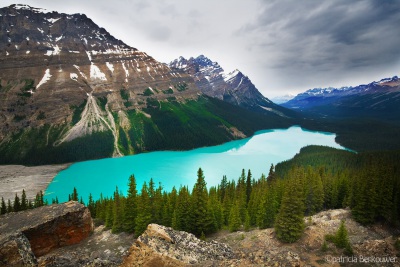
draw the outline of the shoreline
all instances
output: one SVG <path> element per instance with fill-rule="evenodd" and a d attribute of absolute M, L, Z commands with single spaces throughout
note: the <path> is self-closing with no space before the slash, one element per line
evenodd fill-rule
<path fill-rule="evenodd" d="M 73 163 L 67 163 L 65 164 L 34 166 L 30 167 L 22 165 L 0 165 L 0 198 L 3 197 L 6 202 L 9 198 L 13 203 L 16 192 L 21 199 L 23 189 L 24 189 L 28 200 L 34 200 L 37 193 L 41 191 L 44 193 L 48 186 L 59 172 L 69 167 Z"/>

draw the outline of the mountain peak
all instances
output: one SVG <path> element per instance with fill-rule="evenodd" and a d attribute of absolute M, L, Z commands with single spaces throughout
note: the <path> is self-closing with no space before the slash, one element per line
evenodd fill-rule
<path fill-rule="evenodd" d="M 37 8 L 24 4 L 13 4 L 7 7 L 1 8 L 0 9 L 4 9 L 15 10 L 16 12 L 21 11 L 30 11 L 36 13 L 50 13 L 50 11 L 46 9 L 41 8 Z"/>
<path fill-rule="evenodd" d="M 262 95 L 248 77 L 243 74 L 240 70 L 236 69 L 228 73 L 216 62 L 202 54 L 194 58 L 193 56 L 188 60 L 182 57 L 177 58 L 168 65 L 171 67 L 181 69 L 194 77 L 195 83 L 204 94 L 230 103 L 236 105 L 244 107 L 248 109 L 264 113 L 274 113 L 280 116 L 285 116 L 287 110 L 280 107 L 274 104 L 268 99 Z"/>

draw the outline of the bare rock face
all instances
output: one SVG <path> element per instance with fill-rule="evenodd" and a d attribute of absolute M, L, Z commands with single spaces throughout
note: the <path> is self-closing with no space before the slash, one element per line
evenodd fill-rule
<path fill-rule="evenodd" d="M 90 235 L 93 230 L 93 224 L 89 210 L 80 203 L 71 201 L 63 204 L 57 205 L 46 206 L 35 209 L 22 212 L 6 214 L 0 217 L 0 266 L 34 266 L 37 264 L 36 257 L 44 255 L 56 248 L 78 243 Z"/>
<path fill-rule="evenodd" d="M 275 104 L 267 98 L 262 95 L 248 77 L 238 70 L 227 73 L 224 70 L 218 63 L 211 60 L 203 55 L 201 55 L 195 58 L 185 59 L 183 56 L 176 59 L 169 64 L 170 67 L 182 70 L 193 77 L 196 84 L 204 94 L 248 109 L 264 113 L 272 114 L 285 117 L 294 115 L 290 111 Z"/>
<path fill-rule="evenodd" d="M 186 232 L 174 230 L 171 228 L 154 224 L 150 224 L 147 229 L 137 240 L 130 250 L 130 254 L 121 266 L 185 266 L 188 264 L 200 264 L 207 261 L 221 261 L 227 259 L 233 258 L 234 254 L 230 247 L 222 243 L 216 241 L 208 242 L 202 241 L 198 239 L 192 234 Z"/>
<path fill-rule="evenodd" d="M 31 249 L 29 241 L 22 233 L 17 233 L 13 235 L 9 235 L 0 241 L 0 266 L 37 266 L 37 260 Z"/>
<path fill-rule="evenodd" d="M 115 38 L 109 33 L 83 14 L 65 14 L 32 7 L 25 5 L 12 5 L 0 9 L 0 100 L 2 104 L 0 110 L 0 143 L 9 143 L 7 147 L 13 146 L 13 134 L 22 131 L 34 132 L 49 126 L 45 143 L 54 147 L 94 133 L 110 133 L 116 138 L 114 155 L 122 155 L 117 146 L 120 126 L 127 131 L 134 126 L 122 122 L 128 113 L 133 113 L 160 101 L 167 101 L 172 98 L 177 101 L 183 101 L 197 99 L 200 92 L 189 75 L 173 71 L 165 64 Z"/>

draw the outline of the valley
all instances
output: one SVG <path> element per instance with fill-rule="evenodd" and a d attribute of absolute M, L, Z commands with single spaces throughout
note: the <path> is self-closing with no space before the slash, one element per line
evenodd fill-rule
<path fill-rule="evenodd" d="M 0 8 L 0 195 L 1 199 L 0 234 L 0 266 L 216 266 L 309 266 L 331 266 L 331 260 L 344 255 L 358 258 L 366 256 L 395 258 L 395 263 L 384 266 L 396 266 L 400 249 L 399 229 L 400 221 L 400 79 L 396 76 L 355 86 L 316 88 L 277 99 L 279 106 L 264 95 L 273 89 L 275 74 L 283 84 L 302 87 L 324 77 L 317 59 L 321 54 L 308 52 L 300 55 L 301 64 L 293 58 L 294 50 L 272 41 L 282 34 L 266 34 L 272 42 L 261 41 L 268 28 L 278 26 L 289 31 L 286 24 L 263 23 L 264 19 L 256 16 L 235 31 L 235 37 L 257 32 L 257 40 L 235 52 L 234 56 L 221 64 L 211 58 L 220 59 L 219 53 L 210 53 L 210 58 L 201 51 L 180 49 L 193 38 L 198 43 L 196 23 L 188 23 L 191 31 L 184 33 L 186 41 L 170 40 L 180 51 L 170 63 L 164 63 L 112 35 L 105 28 L 83 13 L 70 14 L 33 7 L 22 3 Z M 161 26 L 141 34 L 153 42 L 145 50 L 174 36 L 155 19 L 150 24 Z M 142 15 L 133 13 L 124 19 L 132 20 L 122 35 L 129 40 L 129 33 L 141 25 L 134 17 Z M 283 50 L 272 58 L 261 53 L 260 48 L 270 52 L 281 46 Z M 206 53 L 219 41 L 207 36 L 210 41 L 202 48 Z M 289 61 L 296 73 L 286 72 L 282 64 Z M 175 20 L 181 16 L 171 8 L 166 12 Z M 315 71 L 308 77 L 300 77 L 311 65 Z M 227 53 L 242 41 L 237 40 L 225 48 Z M 246 57 L 255 51 L 259 52 L 250 62 Z M 268 62 L 279 57 L 285 54 L 282 62 Z M 328 81 L 341 80 L 332 73 Z M 260 75 L 251 79 L 243 72 Z M 316 10 L 306 18 L 313 21 Z M 200 18 L 196 13 L 188 12 L 192 18 Z M 317 61 L 306 64 L 309 56 Z M 231 66 L 237 61 L 241 70 Z M 302 42 L 288 40 L 294 45 Z M 315 39 L 300 38 L 306 42 Z M 270 88 L 264 88 L 270 79 Z"/>

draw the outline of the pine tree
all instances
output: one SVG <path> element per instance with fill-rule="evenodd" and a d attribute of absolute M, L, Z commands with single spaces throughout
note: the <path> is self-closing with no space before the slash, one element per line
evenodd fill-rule
<path fill-rule="evenodd" d="M 23 188 L 21 199 L 21 210 L 27 210 L 28 208 L 28 201 L 27 199 L 25 190 Z"/>
<path fill-rule="evenodd" d="M 252 175 L 250 170 L 249 168 L 247 177 L 246 182 L 246 204 L 248 204 L 250 199 L 252 188 Z"/>
<path fill-rule="evenodd" d="M 291 243 L 297 241 L 301 236 L 303 232 L 304 228 L 304 201 L 302 187 L 301 182 L 299 185 L 299 179 L 293 179 L 289 180 L 285 190 L 280 209 L 275 222 L 275 229 L 277 237 L 280 241 Z"/>
<path fill-rule="evenodd" d="M 324 198 L 323 187 L 322 182 L 320 177 L 317 172 L 312 171 L 311 167 L 309 166 L 307 170 L 307 175 L 305 185 L 305 201 L 306 211 L 305 211 L 307 215 L 312 215 L 321 210 L 323 206 Z"/>
<path fill-rule="evenodd" d="M 88 206 L 87 206 L 91 214 L 92 219 L 93 218 L 96 218 L 96 210 L 95 203 L 94 201 L 91 193 L 89 193 L 88 202 Z M 58 199 L 55 200 L 58 201 Z"/>
<path fill-rule="evenodd" d="M 220 186 L 220 201 L 222 202 L 224 200 L 226 191 L 228 186 L 227 178 L 226 175 L 224 175 L 221 181 Z"/>
<path fill-rule="evenodd" d="M 7 207 L 3 197 L 2 198 L 1 202 L 0 215 L 6 214 L 4 213 L 7 213 Z"/>
<path fill-rule="evenodd" d="M 354 253 L 353 252 L 350 241 L 349 241 L 347 229 L 346 229 L 344 221 L 342 220 L 340 225 L 335 235 L 333 236 L 328 236 L 329 240 L 330 238 L 338 248 L 342 248 L 344 249 L 346 254 L 348 255 L 352 255 Z"/>
<path fill-rule="evenodd" d="M 146 230 L 147 226 L 151 223 L 152 217 L 151 201 L 149 193 L 149 188 L 148 188 L 146 183 L 144 183 L 141 190 L 141 194 L 139 197 L 139 199 L 137 207 L 137 215 L 135 221 L 135 236 L 139 236 L 140 235 Z"/>
<path fill-rule="evenodd" d="M 124 222 L 123 213 L 123 201 L 118 191 L 118 187 L 116 187 L 116 189 L 114 193 L 113 210 L 113 216 L 112 233 L 118 233 L 122 231 L 123 229 L 123 220 Z"/>
<path fill-rule="evenodd" d="M 208 209 L 208 194 L 205 180 L 202 169 L 200 167 L 197 174 L 197 180 L 194 186 L 192 196 L 192 219 L 193 227 L 192 231 L 196 236 L 200 236 L 203 231 L 206 234 L 211 233 L 214 225 L 213 219 L 209 210 Z"/>
<path fill-rule="evenodd" d="M 13 206 L 13 211 L 16 212 L 21 211 L 21 206 L 20 199 L 17 194 L 16 192 Z"/>
<path fill-rule="evenodd" d="M 244 229 L 246 232 L 250 230 L 251 224 L 250 216 L 248 212 L 246 212 L 245 220 L 244 225 Z"/>
<path fill-rule="evenodd" d="M 271 165 L 267 179 L 268 183 L 272 183 L 276 180 L 275 169 L 273 164 L 271 164 Z"/>
<path fill-rule="evenodd" d="M 110 199 L 110 200 L 107 201 L 106 210 L 106 212 L 105 217 L 106 215 L 105 222 L 105 226 L 108 228 L 112 228 L 113 224 L 114 216 L 114 210 L 113 212 L 114 206 L 114 201 Z"/>
<path fill-rule="evenodd" d="M 155 191 L 154 191 L 152 199 L 151 197 L 152 203 L 152 222 L 159 224 L 162 224 L 162 219 L 163 207 L 165 203 L 163 202 L 162 191 L 162 187 L 160 183 L 158 187 Z"/>
<path fill-rule="evenodd" d="M 137 214 L 137 197 L 136 180 L 134 175 L 129 176 L 128 190 L 126 202 L 125 213 L 124 226 L 124 230 L 132 234 L 135 230 L 135 222 Z"/>
<path fill-rule="evenodd" d="M 182 230 L 187 232 L 191 232 L 193 223 L 192 224 L 191 203 L 191 197 L 189 193 L 189 191 L 187 187 L 181 187 L 178 194 L 176 203 L 176 207 L 174 212 L 173 217 L 172 227 L 177 230 Z"/>
<path fill-rule="evenodd" d="M 236 231 L 240 229 L 242 223 L 240 214 L 239 210 L 239 206 L 237 202 L 232 206 L 232 207 L 230 211 L 229 220 L 229 230 L 232 232 Z"/>
<path fill-rule="evenodd" d="M 276 193 L 273 187 L 274 186 L 269 186 L 269 188 L 263 197 L 262 202 L 259 208 L 257 216 L 257 224 L 261 230 L 266 228 L 273 227 L 278 211 L 278 205 Z"/>
<path fill-rule="evenodd" d="M 72 201 L 78 201 L 78 193 L 76 188 L 74 186 L 73 191 L 71 198 Z"/>

